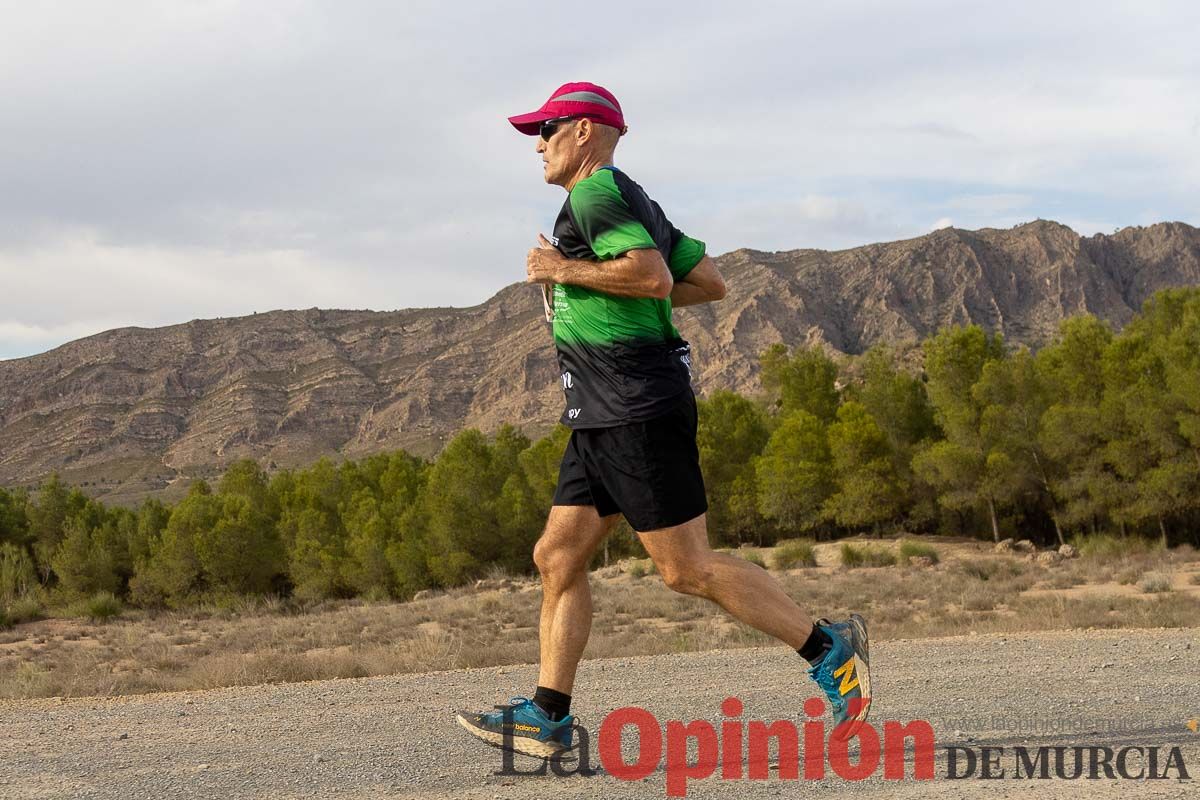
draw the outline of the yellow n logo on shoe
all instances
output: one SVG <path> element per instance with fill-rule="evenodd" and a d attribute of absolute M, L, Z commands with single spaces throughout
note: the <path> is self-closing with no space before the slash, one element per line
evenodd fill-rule
<path fill-rule="evenodd" d="M 839 693 L 843 696 L 859 685 L 859 681 L 854 669 L 855 663 L 854 658 L 851 658 L 840 667 L 833 672 L 833 677 L 842 679 L 839 688 Z"/>

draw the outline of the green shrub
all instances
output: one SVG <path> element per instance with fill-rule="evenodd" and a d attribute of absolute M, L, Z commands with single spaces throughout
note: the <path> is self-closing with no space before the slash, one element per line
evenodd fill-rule
<path fill-rule="evenodd" d="M 33 562 L 25 548 L 5 542 L 0 544 L 0 606 L 8 605 L 34 591 L 38 585 Z"/>
<path fill-rule="evenodd" d="M 871 546 L 857 547 L 849 543 L 843 543 L 840 552 L 842 565 L 850 568 L 866 566 L 877 567 L 895 565 L 896 557 L 888 550 L 878 547 Z"/>
<path fill-rule="evenodd" d="M 653 561 L 648 568 L 647 563 L 643 561 L 634 561 L 629 567 L 627 571 L 630 576 L 635 579 L 640 579 L 653 572 Z"/>
<path fill-rule="evenodd" d="M 1169 576 L 1156 572 L 1146 572 L 1138 582 L 1139 589 L 1144 593 L 1158 593 L 1171 591 L 1172 585 Z"/>
<path fill-rule="evenodd" d="M 925 557 L 930 559 L 933 564 L 939 563 L 939 555 L 937 550 L 932 546 L 918 542 L 910 541 L 906 540 L 901 542 L 899 548 L 899 557 L 901 561 L 906 563 L 915 557 Z"/>
<path fill-rule="evenodd" d="M 13 601 L 7 608 L 7 612 L 13 624 L 35 621 L 44 617 L 44 610 L 38 598 L 32 595 L 27 595 Z"/>
<path fill-rule="evenodd" d="M 391 601 L 392 597 L 388 590 L 384 587 L 376 585 L 369 588 L 362 596 L 365 601 L 369 603 L 386 603 Z"/>
<path fill-rule="evenodd" d="M 86 613 L 91 620 L 102 622 L 119 616 L 123 609 L 121 602 L 111 592 L 99 592 L 89 598 L 86 603 Z"/>
<path fill-rule="evenodd" d="M 1110 533 L 1099 534 L 1073 537 L 1072 542 L 1082 557 L 1100 560 L 1120 560 L 1133 555 L 1159 550 L 1163 547 L 1160 539 L 1149 540 L 1136 536 L 1122 536 Z"/>
<path fill-rule="evenodd" d="M 812 540 L 788 540 L 777 545 L 774 551 L 772 560 L 775 568 L 780 570 L 798 567 L 813 567 L 817 566 L 813 544 Z"/>

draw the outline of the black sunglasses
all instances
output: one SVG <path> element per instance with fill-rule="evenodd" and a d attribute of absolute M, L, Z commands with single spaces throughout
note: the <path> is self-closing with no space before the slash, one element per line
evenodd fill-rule
<path fill-rule="evenodd" d="M 555 134 L 560 124 L 567 121 L 574 120 L 587 117 L 587 115 L 572 115 L 552 119 L 541 122 L 539 126 L 539 134 L 542 139 L 548 142 Z"/>

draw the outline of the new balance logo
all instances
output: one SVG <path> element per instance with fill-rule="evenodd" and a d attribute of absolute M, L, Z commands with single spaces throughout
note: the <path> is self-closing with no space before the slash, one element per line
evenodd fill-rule
<path fill-rule="evenodd" d="M 851 658 L 840 667 L 832 673 L 834 678 L 841 677 L 841 682 L 839 686 L 839 693 L 843 696 L 858 686 L 859 682 L 855 672 L 855 659 Z"/>

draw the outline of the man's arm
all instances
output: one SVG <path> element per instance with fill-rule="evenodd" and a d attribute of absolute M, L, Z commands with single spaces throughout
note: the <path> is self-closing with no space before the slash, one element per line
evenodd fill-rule
<path fill-rule="evenodd" d="M 616 296 L 664 299 L 670 295 L 673 283 L 670 272 L 660 252 L 653 248 L 642 248 L 630 250 L 618 257 L 599 262 L 566 258 L 539 233 L 540 246 L 530 251 L 527 260 L 527 281 L 531 283 L 563 284 L 580 286 Z"/>
<path fill-rule="evenodd" d="M 706 255 L 681 279 L 675 283 L 669 294 L 673 307 L 689 306 L 723 299 L 726 294 L 725 284 L 712 258 Z"/>

